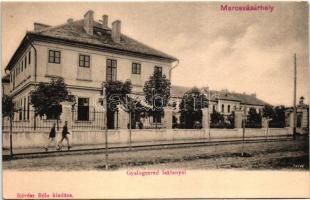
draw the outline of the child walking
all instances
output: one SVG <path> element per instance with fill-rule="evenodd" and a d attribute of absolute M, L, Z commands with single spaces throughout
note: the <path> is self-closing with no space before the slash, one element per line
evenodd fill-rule
<path fill-rule="evenodd" d="M 48 147 L 52 144 L 50 143 L 54 143 L 57 150 L 57 145 L 55 137 L 56 137 L 56 133 L 55 126 L 56 128 L 56 123 L 54 123 L 50 131 L 49 136 L 49 141 L 45 147 L 44 146 L 45 151 L 48 151 Z"/>
<path fill-rule="evenodd" d="M 60 141 L 59 140 L 58 149 L 59 150 L 63 149 L 62 148 L 62 143 L 64 139 L 67 141 L 68 149 L 69 151 L 71 147 L 72 146 L 70 146 L 68 134 L 70 134 L 69 130 L 68 132 L 67 121 L 65 121 L 65 125 L 63 127 L 62 133 L 62 137 Z"/>

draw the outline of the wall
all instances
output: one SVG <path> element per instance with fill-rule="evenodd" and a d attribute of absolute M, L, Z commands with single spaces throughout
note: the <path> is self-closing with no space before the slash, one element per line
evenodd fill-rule
<path fill-rule="evenodd" d="M 10 73 L 12 77 L 12 82 L 10 82 L 10 92 L 14 94 L 17 90 L 21 88 L 25 85 L 31 81 L 32 81 L 34 73 L 34 65 L 35 61 L 34 50 L 33 50 L 30 45 L 22 54 L 16 63 L 10 71 Z M 19 75 L 16 75 L 17 67 L 21 66 L 22 61 L 24 63 L 23 66 L 23 70 L 22 72 L 20 71 Z M 26 68 L 25 70 L 25 57 L 27 57 Z M 29 52 L 31 52 L 30 59 L 30 65 L 29 62 Z M 13 89 L 13 81 L 14 79 L 15 85 L 15 86 Z M 14 74 L 15 74 L 14 78 L 13 80 L 13 73 Z"/>
<path fill-rule="evenodd" d="M 145 130 L 132 130 L 132 134 L 131 138 L 133 143 L 141 142 L 162 141 L 170 142 L 180 140 L 209 139 L 209 133 L 208 129 L 199 129 L 195 130 L 189 129 L 151 129 Z M 43 147 L 48 142 L 48 131 L 38 131 L 36 132 L 32 131 L 28 132 L 24 131 L 25 132 L 13 132 L 13 148 Z M 104 131 L 72 131 L 70 138 L 73 145 L 98 144 L 104 144 L 105 140 Z M 222 139 L 235 139 L 242 138 L 242 129 L 210 129 L 211 140 Z M 129 142 L 129 130 L 125 129 L 121 129 L 119 130 L 109 130 L 109 136 L 108 141 L 112 144 L 125 144 Z M 277 129 L 271 129 L 267 136 L 278 136 L 291 135 L 292 132 L 290 128 Z M 265 137 L 265 129 L 246 129 L 245 137 Z M 3 132 L 3 148 L 9 148 L 9 132 Z M 58 136 L 57 141 L 59 141 L 60 134 L 60 130 L 57 135 Z"/>
<path fill-rule="evenodd" d="M 153 73 L 155 65 L 163 67 L 163 72 L 169 79 L 169 70 L 171 67 L 171 63 L 167 62 L 156 61 L 121 55 L 104 52 L 85 49 L 40 42 L 36 42 L 35 44 L 38 50 L 38 81 L 48 82 L 51 76 L 62 76 L 65 80 L 66 84 L 86 88 L 100 88 L 102 83 L 106 78 L 106 59 L 113 59 L 117 60 L 117 80 L 124 81 L 131 78 L 133 85 L 137 85 L 137 88 L 133 89 L 142 92 L 142 87 L 145 81 L 149 79 L 149 76 Z M 85 78 L 84 80 L 78 76 L 78 71 L 80 67 L 78 65 L 79 54 L 89 55 L 91 60 L 91 65 L 89 70 L 90 78 Z M 61 52 L 61 64 L 54 64 L 48 63 L 48 50 L 57 50 Z M 132 62 L 141 63 L 141 74 L 139 75 L 132 74 Z"/>

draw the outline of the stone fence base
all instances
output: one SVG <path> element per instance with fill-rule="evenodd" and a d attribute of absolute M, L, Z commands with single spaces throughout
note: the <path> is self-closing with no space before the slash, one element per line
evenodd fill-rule
<path fill-rule="evenodd" d="M 190 140 L 203 139 L 209 140 L 216 139 L 242 138 L 242 129 L 209 129 L 186 129 L 132 129 L 131 139 L 132 143 L 141 142 L 164 141 Z M 39 131 L 35 132 L 25 132 L 13 132 L 13 148 L 23 148 L 42 147 L 46 145 L 48 141 L 48 132 Z M 69 137 L 72 145 L 96 145 L 105 143 L 105 131 L 75 131 L 73 130 Z M 108 142 L 111 144 L 125 144 L 129 143 L 130 137 L 129 129 L 121 129 L 117 130 L 108 130 Z M 292 128 L 270 128 L 267 136 L 277 136 L 292 135 Z M 266 137 L 266 129 L 246 129 L 245 137 Z M 9 148 L 9 132 L 3 132 L 2 141 L 3 139 L 3 148 Z M 62 133 L 57 133 L 57 141 L 59 141 Z"/>

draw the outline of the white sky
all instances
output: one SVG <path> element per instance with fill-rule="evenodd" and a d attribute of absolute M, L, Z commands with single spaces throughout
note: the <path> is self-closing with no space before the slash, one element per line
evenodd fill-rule
<path fill-rule="evenodd" d="M 17 2 L 13 3 L 2 3 L 2 69 L 5 67 L 24 36 L 27 30 L 32 30 L 34 21 L 52 25 L 58 25 L 66 22 L 67 18 L 82 19 L 85 12 L 90 9 L 95 11 L 95 20 L 100 19 L 103 14 L 109 14 L 109 24 L 116 19 L 122 20 L 122 32 L 146 44 L 179 58 L 180 64 L 173 72 L 172 84 L 187 86 L 208 86 L 212 89 L 227 89 L 239 92 L 256 93 L 258 97 L 272 104 L 292 105 L 293 97 L 293 54 L 297 52 L 298 74 L 297 96 L 304 96 L 308 103 L 308 81 L 309 77 L 308 64 L 308 8 L 306 3 L 289 2 L 255 3 L 260 5 L 273 5 L 275 10 L 271 13 L 263 12 L 220 12 L 220 3 L 204 2 L 168 2 L 162 3 L 158 2 L 148 3 L 143 2 L 133 3 L 127 2 L 107 3 L 103 2 L 91 3 L 76 3 L 72 2 L 62 3 L 26 3 Z M 254 3 L 241 2 L 242 5 L 254 5 Z M 221 4 L 233 5 L 229 1 Z"/>

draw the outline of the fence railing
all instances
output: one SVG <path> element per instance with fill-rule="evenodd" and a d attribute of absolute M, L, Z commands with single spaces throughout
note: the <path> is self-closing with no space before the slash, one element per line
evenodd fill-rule
<path fill-rule="evenodd" d="M 105 123 L 104 119 L 105 115 L 105 112 L 101 111 L 89 110 L 87 113 L 79 111 L 80 110 L 73 110 L 72 113 L 72 129 L 91 130 L 103 130 L 105 127 Z"/>
<path fill-rule="evenodd" d="M 12 126 L 13 130 L 23 130 L 27 131 L 34 130 L 49 130 L 53 125 L 55 123 L 58 130 L 60 128 L 62 124 L 62 120 L 51 119 L 47 119 L 44 115 L 44 117 L 36 116 L 34 115 L 34 111 L 31 110 L 24 113 L 29 113 L 27 117 L 23 115 L 20 118 L 19 112 L 15 113 L 14 117 L 12 120 Z M 6 131 L 10 130 L 10 121 L 9 117 L 3 117 L 2 120 L 2 131 Z"/>

